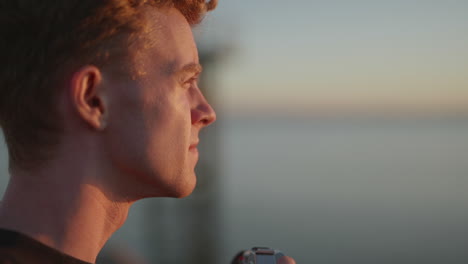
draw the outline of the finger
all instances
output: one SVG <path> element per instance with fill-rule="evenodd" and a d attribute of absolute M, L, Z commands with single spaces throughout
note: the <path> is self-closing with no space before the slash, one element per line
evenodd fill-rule
<path fill-rule="evenodd" d="M 278 264 L 296 264 L 295 260 L 293 258 L 286 256 L 284 256 L 280 258 Z"/>

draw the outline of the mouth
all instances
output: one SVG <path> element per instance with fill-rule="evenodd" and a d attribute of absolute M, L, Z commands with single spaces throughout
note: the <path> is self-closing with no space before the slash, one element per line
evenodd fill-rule
<path fill-rule="evenodd" d="M 199 156 L 199 152 L 197 147 L 198 145 L 198 140 L 197 142 L 190 145 L 188 151 L 188 155 L 190 155 L 194 160 L 194 165 L 195 167 L 198 161 Z"/>
<path fill-rule="evenodd" d="M 189 146 L 189 150 L 192 151 L 198 151 L 197 148 L 197 147 L 199 143 L 198 141 L 194 143 L 193 143 Z"/>

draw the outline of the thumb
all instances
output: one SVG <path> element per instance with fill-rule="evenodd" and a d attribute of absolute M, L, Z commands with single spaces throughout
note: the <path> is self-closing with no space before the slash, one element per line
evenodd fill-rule
<path fill-rule="evenodd" d="M 278 264 L 296 264 L 295 260 L 293 258 L 286 256 L 284 256 L 280 258 Z"/>

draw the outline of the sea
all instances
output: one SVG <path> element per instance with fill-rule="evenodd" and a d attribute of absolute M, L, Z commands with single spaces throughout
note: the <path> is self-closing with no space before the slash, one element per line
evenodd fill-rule
<path fill-rule="evenodd" d="M 433 116 L 367 116 L 297 117 L 266 115 L 224 117 L 218 120 L 220 159 L 219 187 L 221 195 L 219 203 L 220 239 L 217 263 L 229 263 L 236 250 L 253 246 L 267 246 L 276 248 L 294 257 L 299 264 L 383 264 L 387 263 L 412 264 L 463 264 L 468 263 L 468 119 L 467 115 Z M 5 162 L 6 154 L 0 151 L 0 183 L 3 190 L 6 181 Z"/>
<path fill-rule="evenodd" d="M 281 117 L 269 116 L 234 118 L 227 120 L 223 123 L 224 174 L 223 185 L 225 196 L 222 210 L 226 249 L 241 248 L 247 245 L 264 245 L 277 248 L 294 257 L 299 264 L 371 264 L 397 263 L 401 264 L 430 263 L 459 264 L 468 263 L 468 117 L 460 115 L 442 116 L 350 116 L 335 117 Z M 227 251 L 218 263 L 228 263 Z"/>

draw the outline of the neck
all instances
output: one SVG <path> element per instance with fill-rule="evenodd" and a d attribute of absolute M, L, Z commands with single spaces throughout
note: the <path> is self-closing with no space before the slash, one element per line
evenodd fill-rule
<path fill-rule="evenodd" d="M 94 263 L 99 252 L 110 237 L 125 222 L 131 202 L 112 198 L 90 181 L 93 177 L 84 177 L 90 175 L 85 166 L 71 170 L 63 166 L 57 167 L 52 166 L 46 171 L 40 171 L 33 174 L 20 173 L 24 175 L 11 175 L 11 179 L 0 208 L 0 227 L 16 230 L 29 236 L 47 245 L 73 257 L 87 262 Z"/>

